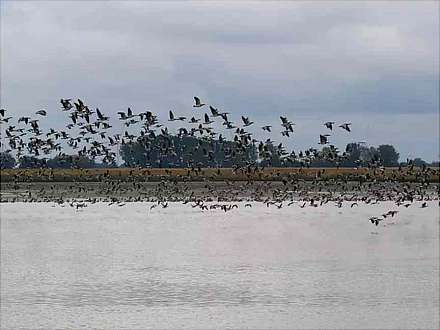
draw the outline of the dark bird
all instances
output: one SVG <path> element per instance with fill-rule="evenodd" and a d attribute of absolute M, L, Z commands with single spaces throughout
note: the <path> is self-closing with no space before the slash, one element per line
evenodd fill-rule
<path fill-rule="evenodd" d="M 169 121 L 175 121 L 177 120 L 182 121 L 186 119 L 186 117 L 184 117 L 180 116 L 176 118 L 171 110 L 170 112 L 169 110 Z"/>
<path fill-rule="evenodd" d="M 204 118 L 204 124 L 210 124 L 214 122 L 210 120 L 209 116 L 205 113 Z"/>
<path fill-rule="evenodd" d="M 96 109 L 96 112 L 99 120 L 104 121 L 110 120 L 109 119 L 109 117 L 104 116 L 97 107 Z"/>
<path fill-rule="evenodd" d="M 204 103 L 201 103 L 200 99 L 198 97 L 194 97 L 195 103 L 193 106 L 194 107 L 201 107 L 205 105 Z"/>
<path fill-rule="evenodd" d="M 281 132 L 283 136 L 289 136 L 289 132 L 293 133 L 293 127 L 294 123 L 293 123 L 287 119 L 287 117 L 280 116 L 280 118 L 282 122 L 282 128 L 283 126 L 285 130 Z"/>
<path fill-rule="evenodd" d="M 211 106 L 209 106 L 211 112 L 213 117 L 218 117 L 220 115 L 217 109 Z"/>
<path fill-rule="evenodd" d="M 253 122 L 248 119 L 250 118 L 242 116 L 242 120 L 244 123 L 244 127 L 247 127 L 253 124 Z"/>
<path fill-rule="evenodd" d="M 399 211 L 391 210 L 389 211 L 388 211 L 386 215 L 391 215 L 393 218 L 398 212 Z"/>
<path fill-rule="evenodd" d="M 133 115 L 132 111 L 130 107 L 128 107 L 127 112 L 127 118 L 129 118 L 129 119 L 133 117 Z"/>
<path fill-rule="evenodd" d="M 327 134 L 323 135 L 320 135 L 320 140 L 319 144 L 325 145 L 323 144 L 328 144 L 328 136 L 331 136 Z"/>
<path fill-rule="evenodd" d="M 70 103 L 71 101 L 71 99 L 61 99 L 60 102 L 61 103 L 63 107 L 63 111 L 67 111 L 71 109 L 72 108 L 73 108 L 72 104 Z"/>
<path fill-rule="evenodd" d="M 25 122 L 26 126 L 28 124 L 30 117 L 21 117 L 18 119 L 18 123 L 23 122 Z"/>
<path fill-rule="evenodd" d="M 351 131 L 350 127 L 351 123 L 346 123 L 339 125 L 339 127 L 349 132 L 351 132 Z"/>
<path fill-rule="evenodd" d="M 377 226 L 379 225 L 380 221 L 384 220 L 377 217 L 370 217 L 369 220 L 371 223 Z"/>
<path fill-rule="evenodd" d="M 327 128 L 331 130 L 333 129 L 333 124 L 334 126 L 335 122 L 328 122 L 324 123 L 324 126 L 328 127 Z"/>

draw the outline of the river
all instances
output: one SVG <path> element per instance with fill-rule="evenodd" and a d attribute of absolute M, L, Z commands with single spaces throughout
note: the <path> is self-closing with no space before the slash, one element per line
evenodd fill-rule
<path fill-rule="evenodd" d="M 120 207 L 97 203 L 79 210 L 50 203 L 5 203 L 0 205 L 1 225 L 1 329 L 32 328 L 99 328 L 103 329 L 196 328 L 437 328 L 439 323 L 439 209 L 437 200 L 424 209 L 415 203 L 410 208 L 397 207 L 391 202 L 356 207 L 327 205 L 315 208 L 294 205 L 280 209 L 253 202 L 250 208 L 238 203 L 240 207 L 226 213 L 220 210 L 205 211 L 173 202 L 166 208 L 150 209 L 151 203 L 129 203 Z M 396 208 L 400 213 L 376 226 L 367 221 L 370 216 L 378 215 Z"/>

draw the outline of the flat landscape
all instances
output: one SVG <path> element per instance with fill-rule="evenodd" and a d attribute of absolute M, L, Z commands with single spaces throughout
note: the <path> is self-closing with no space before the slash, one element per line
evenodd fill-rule
<path fill-rule="evenodd" d="M 284 178 L 291 178 L 307 180 L 319 179 L 324 180 L 328 179 L 343 180 L 356 180 L 371 181 L 376 180 L 385 181 L 390 180 L 399 181 L 440 182 L 440 169 L 433 167 L 423 171 L 419 168 L 377 168 L 373 169 L 365 168 L 259 168 L 252 167 L 248 168 L 244 167 L 235 169 L 229 168 L 203 168 L 199 169 L 183 168 L 111 168 L 89 169 L 2 169 L 0 173 L 1 182 L 52 182 L 98 181 L 108 179 L 117 179 L 128 181 L 158 181 L 165 179 L 184 181 L 199 181 L 208 180 L 223 181 L 228 180 L 243 181 L 247 180 L 268 181 L 280 181 Z"/>
<path fill-rule="evenodd" d="M 440 269 L 439 8 L 439 1 L 64 1 L 0 1 L 0 65 L 0 330 L 117 329 L 440 329 Z"/>

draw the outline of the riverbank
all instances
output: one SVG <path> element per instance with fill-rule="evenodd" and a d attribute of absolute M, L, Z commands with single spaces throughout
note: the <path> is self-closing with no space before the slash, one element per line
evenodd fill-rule
<path fill-rule="evenodd" d="M 228 168 L 203 168 L 199 169 L 175 168 L 166 169 L 154 168 L 118 168 L 70 169 L 1 169 L 0 174 L 1 182 L 100 182 L 104 180 L 117 180 L 133 182 L 155 182 L 163 180 L 182 181 L 195 181 L 202 182 L 207 180 L 214 181 L 245 181 L 249 180 L 256 181 L 311 180 L 333 180 L 369 182 L 374 181 L 423 182 L 439 183 L 440 178 L 440 168 L 429 168 L 425 170 L 418 168 L 378 168 L 374 169 L 362 168 L 265 168 L 245 167 L 236 169 Z"/>

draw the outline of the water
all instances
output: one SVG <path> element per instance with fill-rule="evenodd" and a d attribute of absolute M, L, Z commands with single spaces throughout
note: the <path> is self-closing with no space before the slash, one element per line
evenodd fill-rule
<path fill-rule="evenodd" d="M 91 205 L 82 211 L 45 204 L 1 204 L 1 329 L 26 328 L 109 328 L 128 329 L 161 328 L 396 328 L 437 328 L 439 324 L 439 220 L 437 203 L 431 202 L 428 208 L 399 208 L 399 215 L 376 228 L 368 222 L 368 217 L 396 207 L 389 203 L 355 208 L 327 206 L 302 209 L 294 206 L 280 210 L 255 203 L 251 209 L 242 207 L 227 213 L 220 211 L 206 212 L 179 204 L 172 204 L 169 208 L 149 210 L 149 204 L 135 203 L 120 207 L 109 207 L 102 204 Z"/>

